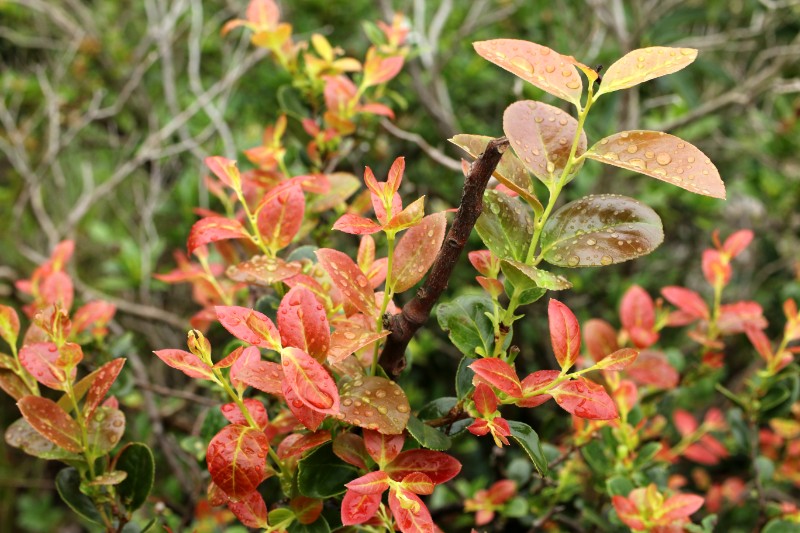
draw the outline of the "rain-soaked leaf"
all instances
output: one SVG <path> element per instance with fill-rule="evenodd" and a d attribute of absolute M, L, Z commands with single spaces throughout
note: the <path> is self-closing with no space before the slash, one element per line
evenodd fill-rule
<path fill-rule="evenodd" d="M 521 196 L 532 206 L 540 211 L 544 208 L 534 193 L 533 185 L 528 172 L 522 162 L 513 152 L 506 150 L 503 154 L 493 174 L 498 181 Z M 484 152 L 487 145 L 494 138 L 487 136 L 464 134 L 459 134 L 448 140 L 464 150 L 473 157 L 477 158 Z"/>
<path fill-rule="evenodd" d="M 227 269 L 226 274 L 231 280 L 258 286 L 270 286 L 275 283 L 285 280 L 301 272 L 302 267 L 299 262 L 287 262 L 279 258 L 271 258 L 265 255 L 259 255 L 252 258 L 237 265 L 232 265 Z"/>
<path fill-rule="evenodd" d="M 400 293 L 412 288 L 425 274 L 433 263 L 444 240 L 447 225 L 444 213 L 436 213 L 426 217 L 417 225 L 409 229 L 400 239 L 394 251 L 394 264 L 391 278 L 393 282 L 395 292 Z"/>
<path fill-rule="evenodd" d="M 652 47 L 648 47 L 630 52 L 612 64 L 605 72 L 596 96 L 610 92 L 632 87 L 649 80 L 676 72 L 690 64 L 696 59 L 698 51 L 690 48 Z"/>
<path fill-rule="evenodd" d="M 301 227 L 304 218 L 305 204 L 305 197 L 299 185 L 291 185 L 273 193 L 269 193 L 259 206 L 257 214 L 257 227 L 262 238 L 269 249 L 275 252 L 289 245 Z"/>
<path fill-rule="evenodd" d="M 66 378 L 66 374 L 63 366 L 59 364 L 59 351 L 55 344 L 50 342 L 38 342 L 36 343 L 26 344 L 19 350 L 19 360 L 22 366 L 40 383 L 50 388 L 57 390 L 63 390 L 63 384 Z M 76 372 L 74 365 L 71 369 L 70 379 L 74 379 Z"/>
<path fill-rule="evenodd" d="M 489 190 L 484 193 L 482 212 L 476 223 L 475 228 L 488 249 L 501 259 L 512 259 L 524 261 L 526 254 L 534 233 L 534 226 L 531 214 L 526 206 L 518 199 L 495 190 Z"/>
<path fill-rule="evenodd" d="M 374 430 L 384 434 L 401 434 L 406 427 L 410 414 L 410 408 L 408 400 L 401 387 L 391 380 L 376 376 L 359 376 L 351 380 L 343 379 L 340 391 L 340 412 L 345 422 L 361 427 Z"/>
<path fill-rule="evenodd" d="M 571 310 L 564 304 L 551 298 L 548 308 L 549 327 L 551 342 L 557 362 L 565 373 L 576 361 L 580 354 L 581 342 L 581 335 L 580 326 L 577 319 Z"/>
<path fill-rule="evenodd" d="M 435 531 L 433 521 L 429 511 L 424 503 L 417 495 L 403 488 L 398 488 L 390 491 L 388 499 L 390 508 L 398 528 L 403 533 L 432 533 Z"/>
<path fill-rule="evenodd" d="M 330 347 L 328 351 L 328 360 L 333 363 L 339 362 L 364 347 L 378 340 L 387 336 L 391 333 L 389 330 L 384 330 L 379 333 L 349 323 L 338 326 L 331 335 L 330 343 Z"/>
<path fill-rule="evenodd" d="M 52 400 L 37 396 L 26 396 L 16 403 L 20 411 L 29 424 L 44 437 L 67 451 L 80 454 L 83 450 L 81 442 L 81 431 L 78 423 L 74 420 Z"/>
<path fill-rule="evenodd" d="M 126 360 L 125 358 L 117 358 L 107 363 L 94 372 L 96 375 L 88 390 L 85 402 L 83 408 L 83 413 L 86 418 L 91 418 L 94 411 L 103 400 L 119 374 Z"/>
<path fill-rule="evenodd" d="M 520 381 L 514 368 L 506 362 L 496 358 L 491 358 L 487 357 L 473 362 L 470 366 L 477 376 L 506 394 L 514 398 L 522 396 Z"/>
<path fill-rule="evenodd" d="M 171 367 L 179 370 L 188 376 L 197 379 L 203 379 L 210 380 L 214 377 L 210 366 L 205 363 L 197 356 L 184 350 L 174 349 L 165 349 L 152 352 L 166 364 Z"/>
<path fill-rule="evenodd" d="M 5 432 L 5 440 L 11 446 L 20 449 L 29 455 L 48 460 L 75 461 L 80 461 L 84 458 L 77 453 L 70 452 L 58 446 L 49 440 L 45 438 L 37 431 L 22 417 L 10 425 Z"/>
<path fill-rule="evenodd" d="M 338 457 L 344 461 L 363 470 L 368 470 L 367 461 L 369 455 L 365 448 L 364 438 L 349 432 L 337 435 L 333 442 L 333 453 Z"/>
<path fill-rule="evenodd" d="M 305 405 L 321 413 L 335 414 L 339 412 L 340 399 L 334 380 L 325 368 L 317 361 L 302 350 L 292 347 L 282 349 L 281 358 L 284 374 L 284 379 Z"/>
<path fill-rule="evenodd" d="M 21 378 L 11 370 L 4 369 L 0 369 L 0 388 L 10 396 L 16 400 L 33 393 Z"/>
<path fill-rule="evenodd" d="M 211 243 L 223 240 L 249 238 L 249 235 L 239 221 L 219 216 L 210 216 L 197 221 L 192 227 L 187 242 L 187 246 L 189 254 L 199 247 Z"/>
<path fill-rule="evenodd" d="M 472 43 L 476 52 L 484 58 L 551 94 L 579 106 L 582 93 L 582 80 L 574 65 L 574 59 L 560 54 L 544 46 L 527 41 L 510 39 L 496 39 Z"/>
<path fill-rule="evenodd" d="M 355 479 L 359 476 L 358 470 L 353 466 L 342 461 L 334 454 L 331 444 L 326 444 L 316 449 L 298 463 L 297 485 L 300 493 L 307 497 L 324 499 L 334 497 L 346 491 L 345 484 Z"/>
<path fill-rule="evenodd" d="M 545 260 L 554 265 L 568 267 L 591 266 L 604 266 L 633 259 L 651 253 L 663 240 L 663 231 L 660 218 L 651 208 L 634 199 L 618 195 L 606 194 L 602 195 L 591 195 L 569 203 L 554 212 L 545 225 L 542 235 L 542 254 Z"/>
<path fill-rule="evenodd" d="M 316 254 L 322 267 L 326 270 L 334 284 L 342 293 L 344 297 L 356 308 L 366 314 L 372 316 L 377 312 L 374 293 L 367 277 L 358 267 L 349 256 L 334 249 L 318 249 Z"/>
<path fill-rule="evenodd" d="M 461 463 L 449 454 L 439 451 L 420 449 L 402 451 L 396 458 L 382 469 L 395 481 L 400 481 L 410 474 L 416 472 L 421 472 L 429 476 L 433 483 L 438 484 L 444 483 L 455 477 L 460 471 L 462 467 Z"/>
<path fill-rule="evenodd" d="M 620 132 L 600 140 L 587 151 L 586 157 L 604 163 L 631 170 L 661 180 L 697 194 L 723 199 L 726 197 L 725 187 L 717 169 L 707 156 L 693 145 L 677 137 L 658 131 L 635 130 Z"/>
<path fill-rule="evenodd" d="M 330 185 L 330 190 L 325 194 L 313 197 L 307 202 L 307 210 L 317 213 L 329 210 L 337 206 L 342 203 L 360 189 L 361 181 L 353 175 L 348 173 L 338 172 L 327 175 Z"/>
<path fill-rule="evenodd" d="M 317 299 L 313 292 L 302 286 L 293 287 L 282 299 L 278 311 L 277 317 L 282 346 L 291 346 L 301 349 L 319 361 L 324 361 L 330 346 L 330 329 L 325 309 L 321 302 Z"/>
<path fill-rule="evenodd" d="M 502 260 L 501 267 L 506 277 L 517 290 L 523 291 L 537 287 L 549 290 L 565 290 L 571 288 L 572 284 L 564 277 L 547 271 L 541 270 L 521 262 L 512 260 Z"/>
<path fill-rule="evenodd" d="M 250 528 L 264 529 L 268 527 L 267 512 L 266 504 L 260 493 L 256 489 L 245 496 L 240 500 L 235 502 L 233 501 L 228 502 L 228 508 L 236 517 L 241 523 Z"/>
<path fill-rule="evenodd" d="M 120 441 L 124 433 L 125 427 L 125 417 L 123 412 L 112 407 L 106 406 L 101 406 L 96 409 L 93 416 L 89 421 L 87 431 L 87 447 L 95 457 L 103 456 L 112 450 Z"/>
<path fill-rule="evenodd" d="M 492 354 L 494 347 L 494 329 L 491 321 L 485 313 L 493 313 L 494 305 L 491 299 L 485 295 L 462 295 L 447 303 L 442 303 L 437 307 L 436 314 L 440 327 L 447 332 L 452 343 L 464 354 L 469 357 L 475 357 L 477 353 L 486 356 Z"/>
<path fill-rule="evenodd" d="M 229 332 L 237 338 L 254 345 L 278 351 L 281 347 L 279 332 L 271 320 L 264 314 L 248 308 L 236 306 L 215 306 L 215 312 L 219 321 Z"/>
<path fill-rule="evenodd" d="M 341 509 L 341 514 L 342 524 L 346 526 L 364 523 L 376 514 L 381 504 L 381 493 L 369 494 L 360 494 L 349 489 L 342 500 Z"/>
<path fill-rule="evenodd" d="M 541 102 L 527 100 L 516 102 L 505 109 L 503 120 L 503 129 L 520 161 L 538 178 L 545 184 L 554 183 L 560 178 L 566 166 L 578 126 L 577 120 L 567 113 L 557 108 Z M 575 156 L 579 156 L 586 151 L 587 142 L 585 133 L 581 132 Z M 581 165 L 572 165 L 569 176 L 574 177 Z"/>
<path fill-rule="evenodd" d="M 225 427 L 213 438 L 209 444 L 206 457 L 208 469 L 215 484 L 219 486 L 231 499 L 237 500 L 244 497 L 256 489 L 267 476 L 266 459 L 269 442 L 264 432 L 250 427 L 238 425 L 230 425 Z"/>

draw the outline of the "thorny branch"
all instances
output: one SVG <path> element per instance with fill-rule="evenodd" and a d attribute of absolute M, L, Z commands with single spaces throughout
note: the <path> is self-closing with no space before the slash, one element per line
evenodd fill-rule
<path fill-rule="evenodd" d="M 399 314 L 386 318 L 386 326 L 391 332 L 378 361 L 389 376 L 398 375 L 405 366 L 405 349 L 415 333 L 428 319 L 434 305 L 446 287 L 460 255 L 481 212 L 483 196 L 486 186 L 509 143 L 506 138 L 502 137 L 489 142 L 483 154 L 473 163 L 466 179 L 459 208 L 452 225 L 439 252 L 427 278 L 412 300 L 405 304 Z"/>

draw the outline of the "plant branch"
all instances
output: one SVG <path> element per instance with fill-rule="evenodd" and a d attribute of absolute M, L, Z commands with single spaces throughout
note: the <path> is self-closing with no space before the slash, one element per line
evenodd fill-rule
<path fill-rule="evenodd" d="M 483 154 L 472 163 L 471 169 L 466 179 L 459 208 L 448 234 L 425 281 L 412 300 L 403 306 L 401 313 L 386 318 L 385 326 L 391 331 L 378 361 L 389 376 L 397 376 L 405 366 L 405 349 L 416 331 L 426 322 L 436 301 L 446 288 L 456 263 L 482 210 L 483 193 L 502 155 L 509 146 L 509 141 L 503 137 L 489 141 Z"/>

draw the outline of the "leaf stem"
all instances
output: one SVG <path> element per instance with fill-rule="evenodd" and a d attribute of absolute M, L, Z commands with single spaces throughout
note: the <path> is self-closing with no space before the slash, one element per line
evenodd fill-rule
<path fill-rule="evenodd" d="M 380 312 L 376 320 L 376 331 L 379 333 L 383 331 L 383 318 L 394 293 L 394 280 L 392 276 L 393 264 L 393 258 L 396 234 L 393 230 L 386 233 L 387 239 L 387 271 L 384 294 Z M 375 345 L 370 374 L 372 376 L 376 375 L 379 356 L 380 340 Z"/>

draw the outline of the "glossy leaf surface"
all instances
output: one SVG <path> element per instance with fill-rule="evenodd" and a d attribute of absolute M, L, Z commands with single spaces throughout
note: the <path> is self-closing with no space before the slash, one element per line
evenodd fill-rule
<path fill-rule="evenodd" d="M 559 405 L 572 414 L 581 418 L 603 420 L 613 419 L 618 417 L 616 405 L 601 385 L 584 379 L 578 379 L 563 382 L 549 391 Z"/>
<path fill-rule="evenodd" d="M 390 491 L 388 501 L 397 526 L 402 533 L 434 533 L 435 530 L 432 518 L 427 508 L 417 495 L 409 491 L 402 489 L 398 489 Z"/>
<path fill-rule="evenodd" d="M 255 490 L 266 477 L 266 456 L 269 443 L 266 436 L 263 432 L 253 428 L 237 425 L 230 425 L 225 427 L 213 438 L 209 444 L 206 458 L 208 469 L 215 484 L 219 486 L 230 498 L 237 500 L 246 496 Z"/>
<path fill-rule="evenodd" d="M 88 422 L 87 435 L 87 448 L 92 452 L 95 457 L 101 456 L 106 454 L 116 447 L 122 438 L 125 428 L 125 417 L 123 412 L 111 406 L 104 405 L 99 407 L 95 410 L 94 415 Z"/>
<path fill-rule="evenodd" d="M 277 251 L 289 245 L 299 230 L 303 221 L 305 206 L 304 194 L 298 185 L 292 185 L 272 194 L 268 194 L 268 198 L 259 207 L 257 225 L 262 238 L 269 249 L 273 251 Z"/>
<path fill-rule="evenodd" d="M 394 481 L 400 481 L 408 475 L 415 472 L 425 473 L 436 484 L 444 483 L 457 475 L 461 469 L 461 463 L 451 456 L 445 453 L 431 450 L 416 449 L 402 452 L 388 465 L 384 469 Z"/>
<path fill-rule="evenodd" d="M 663 240 L 663 231 L 660 218 L 651 208 L 634 199 L 618 195 L 607 194 L 603 195 L 591 195 L 569 203 L 554 212 L 545 225 L 541 238 L 543 258 L 553 265 L 568 267 L 593 266 L 604 266 L 629 260 L 651 253 Z"/>
<path fill-rule="evenodd" d="M 285 280 L 301 272 L 301 265 L 296 262 L 287 262 L 279 258 L 271 258 L 265 255 L 258 255 L 236 265 L 232 265 L 227 269 L 226 274 L 231 280 L 258 286 L 270 286 L 275 283 Z"/>
<path fill-rule="evenodd" d="M 516 421 L 507 421 L 511 432 L 511 436 L 523 449 L 529 457 L 540 475 L 546 476 L 548 472 L 548 462 L 543 450 L 537 433 L 528 425 L 522 422 Z"/>
<path fill-rule="evenodd" d="M 94 373 L 95 377 L 88 390 L 83 408 L 83 413 L 86 418 L 91 418 L 94 411 L 101 403 L 115 381 L 126 361 L 124 358 L 117 358 L 107 363 L 101 367 Z"/>
<path fill-rule="evenodd" d="M 566 57 L 544 46 L 526 41 L 511 39 L 496 39 L 472 43 L 476 52 L 484 58 L 543 90 L 557 97 L 579 106 L 582 93 L 582 81 L 571 57 Z"/>
<path fill-rule="evenodd" d="M 187 351 L 176 349 L 165 349 L 163 350 L 154 351 L 155 355 L 170 367 L 177 369 L 192 378 L 210 380 L 214 376 L 210 366 L 206 364 L 197 356 Z"/>
<path fill-rule="evenodd" d="M 293 347 L 288 347 L 281 351 L 281 359 L 286 382 L 297 395 L 300 400 L 309 407 L 321 413 L 335 414 L 339 413 L 339 394 L 332 377 L 319 362 L 303 351 Z"/>
<path fill-rule="evenodd" d="M 477 376 L 512 397 L 520 397 L 522 392 L 520 382 L 515 370 L 507 363 L 496 358 L 486 358 L 473 362 L 470 366 Z"/>
<path fill-rule="evenodd" d="M 484 295 L 462 295 L 449 302 L 440 304 L 437 308 L 436 314 L 440 327 L 447 332 L 451 341 L 461 352 L 469 357 L 473 357 L 478 353 L 485 355 L 490 355 L 494 347 L 494 330 L 491 320 L 484 314 L 493 311 L 494 307 L 491 299 Z"/>
<path fill-rule="evenodd" d="M 224 240 L 235 239 L 249 238 L 248 234 L 242 225 L 238 221 L 218 216 L 213 216 L 204 218 L 198 221 L 192 226 L 187 242 L 187 246 L 189 254 L 199 247 L 208 244 Z"/>
<path fill-rule="evenodd" d="M 315 251 L 320 263 L 330 276 L 332 281 L 350 303 L 359 310 L 372 317 L 376 312 L 376 307 L 374 293 L 366 276 L 346 254 L 332 249 L 321 249 Z"/>
<path fill-rule="evenodd" d="M 50 399 L 36 396 L 26 396 L 16 403 L 26 421 L 45 438 L 69 452 L 80 453 L 84 450 L 81 441 L 81 431 L 76 421 L 71 418 L 63 409 Z"/>
<path fill-rule="evenodd" d="M 412 415 L 408 419 L 407 429 L 410 435 L 424 448 L 432 450 L 441 451 L 449 449 L 452 445 L 451 439 L 441 431 L 423 422 L 418 418 Z"/>
<path fill-rule="evenodd" d="M 648 47 L 629 52 L 610 66 L 603 76 L 602 82 L 596 96 L 614 91 L 629 88 L 649 80 L 676 72 L 691 64 L 697 57 L 697 50 L 689 48 Z"/>
<path fill-rule="evenodd" d="M 527 207 L 518 199 L 494 190 L 489 190 L 484 193 L 482 212 L 476 223 L 475 228 L 488 249 L 501 259 L 512 259 L 524 261 L 534 230 L 532 217 Z"/>
<path fill-rule="evenodd" d="M 63 367 L 59 362 L 59 351 L 55 344 L 50 342 L 36 342 L 38 343 L 27 344 L 22 347 L 19 352 L 19 360 L 22 366 L 40 383 L 50 388 L 57 390 L 63 390 L 63 384 L 66 378 L 66 373 Z M 69 379 L 73 379 L 76 374 L 76 370 L 73 366 Z"/>
<path fill-rule="evenodd" d="M 408 229 L 400 239 L 394 251 L 393 271 L 391 277 L 395 293 L 401 293 L 411 288 L 422 279 L 435 260 L 444 239 L 447 226 L 445 213 L 436 213 L 423 218 L 419 224 Z"/>
<path fill-rule="evenodd" d="M 532 266 L 519 261 L 511 260 L 503 260 L 501 263 L 502 270 L 506 277 L 517 290 L 525 291 L 535 288 L 540 288 L 550 290 L 565 290 L 571 288 L 572 284 L 564 277 Z"/>
<path fill-rule="evenodd" d="M 401 434 L 408 423 L 410 412 L 409 402 L 401 387 L 391 380 L 377 376 L 359 376 L 352 380 L 347 379 L 342 381 L 340 392 L 340 401 L 339 412 L 344 416 L 343 420 L 357 426 L 374 430 L 384 434 Z"/>
<path fill-rule="evenodd" d="M 344 485 L 360 476 L 355 466 L 343 462 L 333 453 L 331 444 L 327 444 L 318 448 L 298 463 L 298 469 L 297 482 L 300 493 L 310 498 L 330 498 L 343 493 L 347 489 Z"/>
<path fill-rule="evenodd" d="M 549 327 L 551 342 L 557 362 L 562 369 L 566 371 L 573 366 L 580 354 L 581 342 L 581 335 L 580 326 L 575 316 L 567 306 L 557 300 L 551 299 L 548 306 Z"/>
<path fill-rule="evenodd" d="M 726 197 L 725 187 L 716 168 L 707 156 L 693 145 L 677 137 L 658 131 L 635 130 L 616 133 L 599 141 L 588 150 L 586 157 L 600 162 L 627 169 L 667 182 L 694 193 L 722 199 Z"/>
<path fill-rule="evenodd" d="M 260 493 L 256 489 L 250 493 L 246 495 L 238 501 L 232 501 L 228 502 L 228 508 L 245 527 L 263 529 L 268 527 L 267 510 L 266 504 Z"/>
<path fill-rule="evenodd" d="M 279 331 L 271 320 L 264 314 L 249 308 L 234 306 L 216 306 L 215 310 L 218 321 L 235 337 L 256 346 L 267 348 L 277 351 L 281 348 Z"/>
<path fill-rule="evenodd" d="M 152 489 L 155 475 L 155 466 L 153 454 L 147 445 L 140 443 L 130 443 L 120 453 L 115 465 L 117 469 L 127 473 L 127 477 L 117 488 L 117 492 L 128 510 L 136 510 L 144 504 Z"/>
<path fill-rule="evenodd" d="M 557 108 L 541 102 L 526 100 L 516 102 L 505 109 L 503 120 L 503 129 L 520 161 L 539 179 L 546 184 L 554 183 L 560 178 L 566 166 L 578 126 L 577 120 L 567 113 Z M 586 150 L 587 142 L 585 133 L 581 131 L 575 156 L 581 156 Z M 571 177 L 579 170 L 581 165 L 573 165 L 570 173 Z"/>
<path fill-rule="evenodd" d="M 325 309 L 310 290 L 300 285 L 291 289 L 282 299 L 278 309 L 277 320 L 283 346 L 291 346 L 301 349 L 319 361 L 324 361 L 330 346 L 330 328 Z"/>
<path fill-rule="evenodd" d="M 363 494 L 350 490 L 349 489 L 342 500 L 341 509 L 341 514 L 342 524 L 346 526 L 351 525 L 362 524 L 374 516 L 380 507 L 381 497 L 381 493 Z"/>
<path fill-rule="evenodd" d="M 26 453 L 33 456 L 48 460 L 75 461 L 82 461 L 82 456 L 76 453 L 70 452 L 60 447 L 43 436 L 30 425 L 24 418 L 17 420 L 8 427 L 5 433 L 5 441 L 11 446 L 20 449 Z"/>
<path fill-rule="evenodd" d="M 99 524 L 103 523 L 102 517 L 91 499 L 80 491 L 81 479 L 79 472 L 73 467 L 67 467 L 58 472 L 55 482 L 56 488 L 61 498 L 75 513 L 89 521 Z"/>

